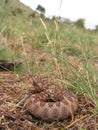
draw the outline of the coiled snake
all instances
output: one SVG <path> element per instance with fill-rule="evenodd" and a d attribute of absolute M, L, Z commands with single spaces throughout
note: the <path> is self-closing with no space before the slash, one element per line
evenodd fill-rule
<path fill-rule="evenodd" d="M 33 87 L 34 85 L 36 91 L 29 97 L 26 100 L 24 104 L 24 108 L 32 115 L 42 120 L 49 121 L 62 120 L 70 117 L 74 115 L 74 114 L 78 108 L 78 100 L 76 95 L 71 92 L 71 91 L 59 88 L 51 88 L 51 85 L 45 80 L 41 78 L 36 77 L 38 76 L 33 76 L 29 75 L 29 78 L 33 84 Z"/>

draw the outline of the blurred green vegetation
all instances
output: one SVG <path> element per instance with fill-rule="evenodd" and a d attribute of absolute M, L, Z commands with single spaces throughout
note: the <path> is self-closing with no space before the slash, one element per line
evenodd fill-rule
<path fill-rule="evenodd" d="M 87 93 L 93 98 L 95 102 L 97 102 L 95 92 L 98 88 L 96 82 L 97 84 L 98 78 L 98 70 L 93 64 L 97 64 L 98 60 L 98 31 L 96 30 L 89 30 L 85 29 L 84 25 L 84 21 L 81 19 L 79 20 L 75 23 L 69 23 L 71 24 L 57 22 L 56 20 L 51 20 L 42 16 L 41 16 L 37 13 L 24 5 L 17 0 L 0 0 L 0 54 L 0 58 L 3 59 L 18 60 L 23 62 L 24 66 L 22 67 L 25 69 L 21 72 L 25 72 L 29 70 L 33 73 L 39 74 L 47 72 L 49 76 L 52 73 L 54 73 L 61 83 L 64 82 L 63 86 L 66 87 L 66 85 L 64 81 L 68 81 L 67 87 L 68 87 L 73 90 L 77 93 L 80 94 Z M 65 74 L 67 70 L 69 73 Z"/>

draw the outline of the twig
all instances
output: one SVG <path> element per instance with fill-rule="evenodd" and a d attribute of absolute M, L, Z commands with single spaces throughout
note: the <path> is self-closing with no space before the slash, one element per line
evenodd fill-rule
<path fill-rule="evenodd" d="M 66 127 L 67 129 L 74 125 L 76 123 L 81 121 L 82 120 L 88 116 L 86 115 L 83 116 L 78 119 L 77 119 L 71 123 L 71 124 Z"/>

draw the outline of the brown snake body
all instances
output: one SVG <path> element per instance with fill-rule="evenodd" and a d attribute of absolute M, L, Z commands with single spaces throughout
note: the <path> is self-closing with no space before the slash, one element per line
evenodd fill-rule
<path fill-rule="evenodd" d="M 78 100 L 76 95 L 71 92 L 71 91 L 59 88 L 60 89 L 52 88 L 51 89 L 51 85 L 45 80 L 41 78 L 37 78 L 39 77 L 29 75 L 29 77 L 31 81 L 35 87 L 37 91 L 28 98 L 26 100 L 24 104 L 24 108 L 34 116 L 38 118 L 46 121 L 50 121 L 61 120 L 68 118 L 74 115 L 74 114 L 78 108 Z"/>

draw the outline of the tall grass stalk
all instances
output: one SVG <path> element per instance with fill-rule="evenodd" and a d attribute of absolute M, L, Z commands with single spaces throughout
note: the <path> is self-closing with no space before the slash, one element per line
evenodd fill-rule
<path fill-rule="evenodd" d="M 26 71 L 27 69 L 29 73 L 30 72 L 30 68 L 28 60 L 28 58 L 24 45 L 23 41 L 23 37 L 22 36 L 20 37 L 22 48 L 23 48 L 24 58 L 25 61 L 27 66 Z"/>
<path fill-rule="evenodd" d="M 56 50 L 57 52 L 56 47 L 58 43 L 59 40 L 59 44 L 61 51 L 62 49 L 60 41 L 59 32 L 59 27 L 56 21 L 54 21 L 55 27 L 54 35 L 52 39 L 50 38 L 47 27 L 44 21 L 40 18 L 42 24 L 45 30 L 45 34 L 47 38 L 48 42 L 48 43 L 51 47 L 51 52 L 53 57 L 54 63 L 56 67 L 56 69 L 60 77 L 60 79 L 63 79 L 62 74 L 60 70 L 60 67 L 58 61 L 56 57 Z"/>

